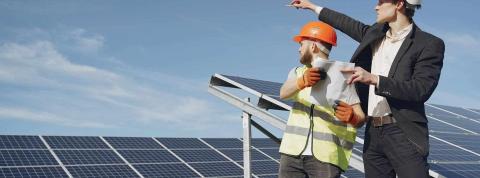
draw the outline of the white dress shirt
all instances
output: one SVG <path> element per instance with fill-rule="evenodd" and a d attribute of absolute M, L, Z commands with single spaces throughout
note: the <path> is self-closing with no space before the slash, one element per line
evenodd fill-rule
<path fill-rule="evenodd" d="M 378 76 L 383 76 L 387 77 L 389 73 L 392 64 L 404 40 L 409 33 L 412 29 L 413 25 L 411 23 L 410 25 L 401 30 L 394 34 L 392 34 L 391 30 L 387 31 L 386 36 L 383 38 L 377 41 L 373 48 L 373 55 L 372 60 L 371 73 Z M 379 85 L 380 80 L 376 80 L 378 81 L 377 85 L 370 85 L 369 93 L 368 108 L 368 116 L 378 117 L 387 115 L 391 113 L 391 111 L 386 98 L 375 94 L 375 87 Z"/>

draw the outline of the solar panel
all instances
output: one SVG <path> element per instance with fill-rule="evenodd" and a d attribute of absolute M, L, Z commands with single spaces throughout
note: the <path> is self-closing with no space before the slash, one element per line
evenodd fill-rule
<path fill-rule="evenodd" d="M 347 171 L 344 172 L 343 175 L 350 178 L 363 178 L 365 177 L 364 173 L 361 172 L 356 169 L 355 169 L 351 167 L 350 166 L 347 170 Z"/>
<path fill-rule="evenodd" d="M 234 76 L 222 75 L 247 87 L 263 94 L 269 95 L 272 96 L 279 96 L 280 89 L 281 87 L 281 83 L 279 86 L 279 83 L 275 82 L 246 78 Z"/>
<path fill-rule="evenodd" d="M 449 142 L 462 147 L 468 149 L 477 153 L 480 154 L 480 135 L 466 134 L 462 134 L 442 133 L 431 133 L 431 135 L 435 136 L 442 139 L 446 140 Z"/>
<path fill-rule="evenodd" d="M 449 106 L 433 104 L 430 104 L 436 107 L 438 107 L 446 110 L 463 116 L 480 121 L 480 114 L 467 110 L 462 108 Z"/>
<path fill-rule="evenodd" d="M 0 136 L 0 149 L 46 149 L 46 147 L 39 137 L 37 136 L 30 136 L 10 135 L 2 135 L 4 136 Z"/>
<path fill-rule="evenodd" d="M 109 148 L 99 137 L 71 136 L 44 136 L 44 138 L 48 144 L 49 144 L 52 149 L 109 149 Z"/>
<path fill-rule="evenodd" d="M 185 165 L 186 164 L 180 163 L 176 163 L 178 164 L 148 164 L 134 165 L 135 169 L 136 169 L 145 177 L 164 177 L 168 178 L 175 177 L 199 177 L 199 175 L 197 174 Z"/>
<path fill-rule="evenodd" d="M 205 149 L 201 150 L 173 150 L 173 152 L 187 162 L 204 162 L 223 161 L 228 161 L 227 159 L 215 151 L 211 149 Z"/>
<path fill-rule="evenodd" d="M 252 146 L 253 146 L 260 149 L 263 148 L 278 148 L 279 146 L 279 144 L 275 142 L 268 138 L 255 138 L 251 140 Z"/>
<path fill-rule="evenodd" d="M 156 139 L 168 148 L 171 149 L 190 149 L 201 148 L 211 148 L 209 147 L 199 140 L 195 138 L 156 138 Z"/>
<path fill-rule="evenodd" d="M 54 151 L 64 165 L 69 165 L 92 164 L 122 164 L 124 163 L 119 156 L 115 154 L 112 150 L 54 150 Z"/>
<path fill-rule="evenodd" d="M 167 151 L 165 150 L 118 150 L 118 151 L 128 162 L 133 163 L 166 163 L 181 162 L 177 158 Z"/>
<path fill-rule="evenodd" d="M 462 177 L 467 178 L 479 177 L 480 173 L 480 164 L 478 163 L 468 164 L 460 163 L 462 164 L 457 163 L 453 163 L 451 164 L 436 164 L 430 165 L 430 168 L 438 173 L 447 177 L 458 178 Z"/>
<path fill-rule="evenodd" d="M 243 142 L 237 139 L 233 138 L 202 138 L 202 140 L 203 140 L 212 146 L 219 149 L 222 148 L 243 148 Z"/>
<path fill-rule="evenodd" d="M 0 150 L 0 166 L 34 166 L 55 165 L 59 165 L 55 159 L 52 155 L 48 150 Z"/>
<path fill-rule="evenodd" d="M 107 177 L 112 178 L 123 177 L 128 178 L 135 177 L 139 177 L 131 168 L 126 165 L 96 165 L 94 166 L 67 166 L 68 171 L 70 172 L 73 177 L 96 177 L 100 178 Z"/>
<path fill-rule="evenodd" d="M 62 168 L 58 166 L 59 167 L 16 167 L 4 168 L 0 168 L 0 177 L 6 177 L 4 178 L 11 177 L 34 178 L 65 178 L 69 176 L 64 172 Z"/>
<path fill-rule="evenodd" d="M 243 176 L 243 169 L 231 162 L 212 162 L 208 163 L 189 163 L 194 169 L 200 172 L 203 176 L 208 177 L 232 176 Z"/>
<path fill-rule="evenodd" d="M 243 161 L 243 149 L 219 149 L 219 151 L 226 155 L 230 158 L 235 161 Z M 256 150 L 251 150 L 251 160 L 272 160 L 263 154 Z"/>
<path fill-rule="evenodd" d="M 110 145 L 116 149 L 163 149 L 163 147 L 156 142 L 155 142 L 153 138 L 143 137 L 104 137 L 104 138 Z"/>
<path fill-rule="evenodd" d="M 278 175 L 279 167 L 279 163 L 274 161 L 268 160 L 264 160 L 266 161 L 253 161 L 251 162 L 252 168 L 252 172 L 256 175 Z M 241 165 L 243 165 L 243 162 L 241 162 Z"/>
<path fill-rule="evenodd" d="M 430 138 L 430 147 L 429 162 L 439 162 L 458 161 L 456 162 L 465 161 L 476 161 L 480 160 L 479 157 L 471 153 L 461 149 L 452 145 L 446 144 L 443 142 L 439 140 L 432 138 Z"/>
<path fill-rule="evenodd" d="M 260 150 L 268 155 L 273 158 L 277 160 L 281 159 L 280 158 L 279 149 L 277 148 L 267 148 L 263 149 L 260 149 Z"/>

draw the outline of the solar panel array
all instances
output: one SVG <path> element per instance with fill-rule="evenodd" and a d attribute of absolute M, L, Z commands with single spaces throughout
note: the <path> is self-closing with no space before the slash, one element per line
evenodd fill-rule
<path fill-rule="evenodd" d="M 243 177 L 243 143 L 241 139 L 233 138 L 162 138 L 140 137 L 92 137 L 70 136 L 36 136 L 2 135 L 0 139 L 0 177 L 70 177 L 121 177 L 169 177 Z M 278 144 L 267 139 L 253 139 L 252 162 L 252 172 L 258 177 L 269 177 L 277 175 L 279 161 Z"/>
<path fill-rule="evenodd" d="M 163 138 L 141 137 L 48 136 L 0 135 L 0 177 L 129 177 L 243 177 L 243 144 L 242 139 L 232 138 Z M 430 138 L 430 154 L 429 158 L 430 168 L 440 174 L 447 177 L 478 177 L 480 173 L 480 110 L 429 104 L 426 107 L 429 120 Z M 252 160 L 251 164 L 253 175 L 257 177 L 277 177 L 280 156 L 278 152 L 279 145 L 267 138 L 252 139 Z M 224 76 L 239 84 L 274 98 L 278 98 L 279 83 L 235 77 Z M 355 169 L 351 168 L 342 175 L 346 177 L 364 177 L 363 173 Z M 358 155 L 362 154 L 362 143 L 355 143 L 353 152 Z M 358 130 L 358 137 L 363 139 L 363 128 Z"/>
<path fill-rule="evenodd" d="M 444 176 L 449 177 L 479 177 L 480 173 L 480 110 L 476 109 L 430 104 L 426 104 L 426 111 L 429 122 L 430 140 L 430 153 L 428 159 L 431 169 Z M 236 83 L 233 85 L 241 88 L 256 91 L 275 99 L 288 105 L 292 105 L 290 101 L 283 101 L 278 98 L 280 88 L 282 84 L 273 82 L 245 78 L 225 75 L 221 76 Z M 353 152 L 358 155 L 362 155 L 362 149 L 363 145 L 360 143 L 355 143 Z M 360 128 L 357 133 L 357 137 L 364 139 L 364 128 Z M 345 176 L 357 177 L 356 171 L 347 171 Z M 275 107 L 271 107 L 270 109 L 275 109 Z"/>

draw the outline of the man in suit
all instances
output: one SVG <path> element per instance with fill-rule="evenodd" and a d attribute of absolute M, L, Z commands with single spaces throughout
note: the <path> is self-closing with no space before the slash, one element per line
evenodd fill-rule
<path fill-rule="evenodd" d="M 351 59 L 356 65 L 355 69 L 343 71 L 354 73 L 347 83 L 355 83 L 360 99 L 362 108 L 369 116 L 366 124 L 363 157 L 366 177 L 372 178 L 389 177 L 428 177 L 428 168 L 427 157 L 429 153 L 428 132 L 428 127 L 424 104 L 430 97 L 438 84 L 443 63 L 445 45 L 441 39 L 421 30 L 413 21 L 414 12 L 421 6 L 420 0 L 379 0 L 375 8 L 377 15 L 376 23 L 372 25 L 367 25 L 343 14 L 314 4 L 307 0 L 293 0 L 290 6 L 311 10 L 318 14 L 320 20 L 343 32 L 356 41 L 360 43 Z"/>

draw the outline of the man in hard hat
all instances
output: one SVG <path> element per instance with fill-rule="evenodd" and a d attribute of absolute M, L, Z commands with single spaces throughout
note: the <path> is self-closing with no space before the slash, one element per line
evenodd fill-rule
<path fill-rule="evenodd" d="M 301 56 L 299 61 L 304 66 L 293 68 L 290 72 L 286 81 L 281 88 L 280 95 L 281 99 L 290 99 L 294 101 L 289 117 L 280 148 L 281 155 L 279 173 L 279 177 L 289 178 L 302 177 L 320 177 L 322 178 L 339 177 L 341 173 L 347 169 L 356 135 L 356 127 L 361 126 L 364 122 L 364 115 L 359 103 L 360 101 L 353 85 L 348 85 L 348 90 L 352 95 L 336 102 L 335 106 L 325 106 L 312 104 L 309 99 L 313 86 L 326 77 L 326 73 L 320 72 L 320 68 L 314 68 L 311 64 L 313 60 L 328 60 L 329 54 L 333 46 L 336 46 L 336 34 L 334 29 L 326 23 L 320 22 L 310 22 L 303 27 L 299 35 L 295 36 L 293 40 L 300 44 L 299 52 Z"/>
<path fill-rule="evenodd" d="M 353 70 L 345 70 L 344 72 L 354 73 L 348 82 L 355 83 L 358 90 L 363 110 L 368 114 L 365 132 L 365 139 L 363 153 L 363 158 L 366 177 L 371 178 L 396 177 L 428 177 L 429 166 L 427 162 L 429 151 L 427 118 L 425 114 L 425 108 L 424 104 L 430 97 L 438 84 L 443 63 L 445 45 L 441 39 L 421 30 L 413 21 L 414 12 L 421 6 L 421 0 L 379 0 L 375 8 L 377 15 L 376 23 L 372 25 L 366 25 L 350 17 L 327 8 L 320 7 L 307 0 L 293 0 L 291 6 L 298 8 L 309 9 L 317 13 L 320 20 L 325 22 L 345 33 L 356 41 L 360 43 L 351 59 L 358 66 Z"/>

